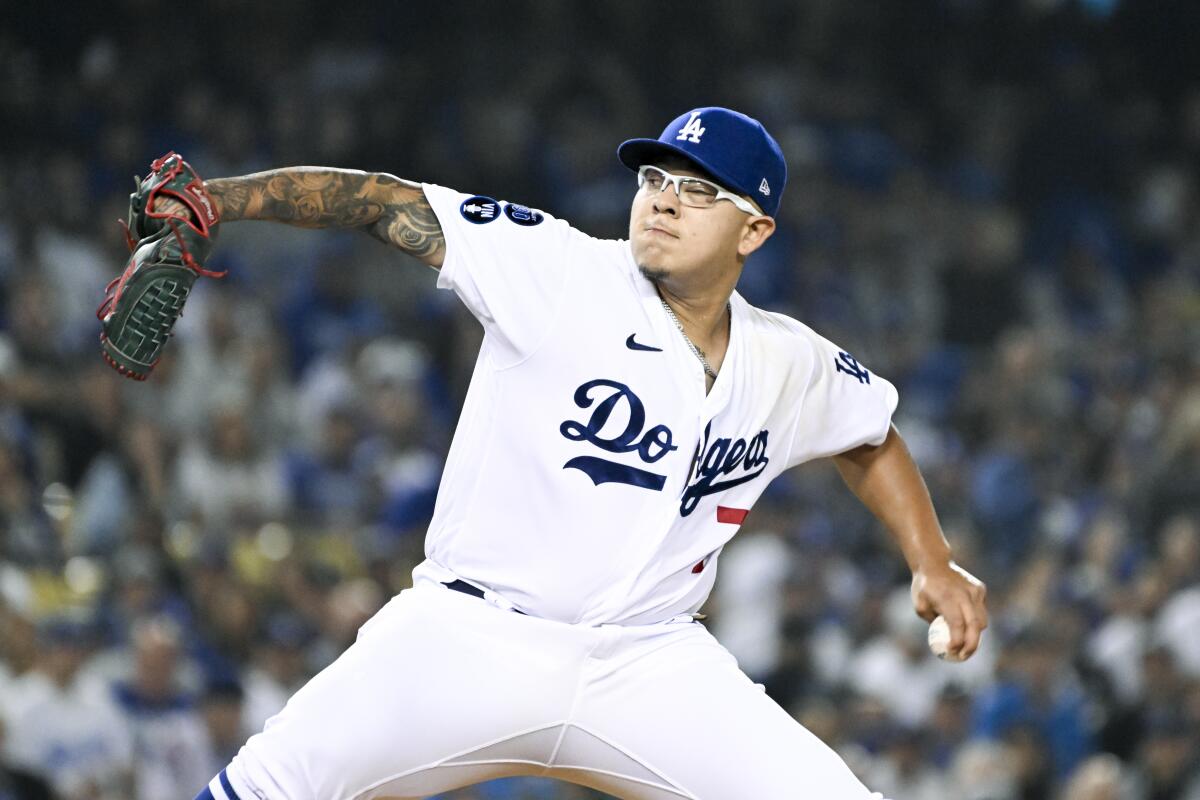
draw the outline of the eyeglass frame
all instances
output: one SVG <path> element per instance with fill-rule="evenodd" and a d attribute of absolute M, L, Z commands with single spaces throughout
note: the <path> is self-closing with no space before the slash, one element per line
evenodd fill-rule
<path fill-rule="evenodd" d="M 688 207 L 705 209 L 713 206 L 695 206 L 684 204 L 681 185 L 684 180 L 696 181 L 713 189 L 716 193 L 714 203 L 722 199 L 728 200 L 739 210 L 752 216 L 763 216 L 762 212 L 758 210 L 747 200 L 743 197 L 727 190 L 712 181 L 693 176 L 676 175 L 654 165 L 648 164 L 642 164 L 637 171 L 639 192 L 644 188 L 646 171 L 652 169 L 663 175 L 664 180 L 659 193 L 665 190 L 669 182 L 674 186 L 675 192 L 681 203 Z"/>

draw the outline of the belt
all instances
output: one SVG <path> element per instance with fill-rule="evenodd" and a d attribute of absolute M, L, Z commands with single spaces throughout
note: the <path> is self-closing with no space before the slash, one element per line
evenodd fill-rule
<path fill-rule="evenodd" d="M 483 590 L 462 580 L 457 579 L 450 582 L 444 582 L 443 585 L 452 590 L 456 591 L 481 599 L 485 599 L 485 594 Z M 525 616 L 525 613 L 513 607 L 512 611 Z"/>

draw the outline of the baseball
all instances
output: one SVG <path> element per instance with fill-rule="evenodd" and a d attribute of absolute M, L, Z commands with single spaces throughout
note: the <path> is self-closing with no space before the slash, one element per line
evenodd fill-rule
<path fill-rule="evenodd" d="M 947 652 L 951 639 L 951 633 L 947 622 L 944 617 L 939 615 L 933 621 L 929 627 L 927 638 L 929 648 L 938 657 L 945 660 L 958 661 L 962 660 L 960 656 Z"/>

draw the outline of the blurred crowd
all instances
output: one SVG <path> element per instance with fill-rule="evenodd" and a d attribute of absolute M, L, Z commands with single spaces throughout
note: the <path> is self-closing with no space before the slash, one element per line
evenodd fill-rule
<path fill-rule="evenodd" d="M 353 642 L 358 627 L 410 580 L 481 331 L 427 269 L 364 235 L 245 223 L 224 227 L 213 263 L 230 277 L 200 282 L 162 362 L 144 385 L 120 378 L 100 360 L 95 306 L 126 257 L 118 226 L 133 175 L 173 148 L 209 178 L 299 163 L 379 170 L 540 207 L 597 236 L 623 237 L 634 183 L 613 152 L 623 138 L 651 134 L 689 106 L 728 104 L 761 119 L 782 143 L 791 169 L 776 236 L 748 264 L 739 289 L 752 303 L 796 315 L 900 388 L 897 424 L 919 461 L 959 561 L 988 583 L 991 624 L 977 657 L 959 665 L 929 655 L 898 551 L 825 464 L 808 465 L 776 481 L 722 557 L 708 623 L 753 678 L 890 800 L 1197 800 L 1200 796 L 1200 76 L 1195 3 L 1104 0 L 930 0 L 884 4 L 832 0 L 663 3 L 466 2 L 353 10 L 297 0 L 288 9 L 218 0 L 172 7 L 169 19 L 146 0 L 124 0 L 71 15 L 15 10 L 0 38 L 0 798 L 191 798 L 304 682 Z M 574 800 L 599 796 L 564 784 L 510 779 L 452 793 L 445 800 Z"/>

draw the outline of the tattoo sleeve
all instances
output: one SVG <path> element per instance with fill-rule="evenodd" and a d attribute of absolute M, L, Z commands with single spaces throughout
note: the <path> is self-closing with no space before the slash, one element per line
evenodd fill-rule
<path fill-rule="evenodd" d="M 314 167 L 295 167 L 268 171 L 244 176 L 209 180 L 204 184 L 215 199 L 222 221 L 269 220 L 310 228 L 358 228 L 429 263 L 439 264 L 444 243 L 442 230 L 420 186 L 387 174 Z"/>

